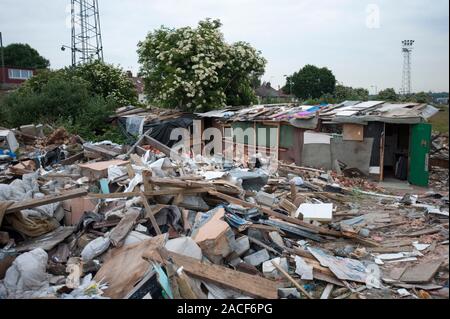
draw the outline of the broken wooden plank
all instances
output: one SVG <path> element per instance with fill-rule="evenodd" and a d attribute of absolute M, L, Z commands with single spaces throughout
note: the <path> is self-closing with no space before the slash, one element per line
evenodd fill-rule
<path fill-rule="evenodd" d="M 267 245 L 255 238 L 248 236 L 249 241 L 261 247 L 266 249 L 266 250 L 270 251 L 276 255 L 281 255 L 281 253 L 271 247 Z"/>
<path fill-rule="evenodd" d="M 60 164 L 63 165 L 70 165 L 78 161 L 83 159 L 84 157 L 84 152 L 80 152 L 66 159 L 61 161 Z"/>
<path fill-rule="evenodd" d="M 206 193 L 210 191 L 210 189 L 200 188 L 187 189 L 177 188 L 168 188 L 164 189 L 142 192 L 147 197 L 167 195 L 178 195 L 179 193 L 186 194 L 195 194 Z M 108 194 L 92 193 L 88 193 L 88 197 L 92 198 L 101 199 L 111 199 L 124 198 L 135 197 L 140 196 L 141 192 L 125 192 L 123 193 L 112 193 Z"/>
<path fill-rule="evenodd" d="M 92 152 L 101 155 L 99 156 L 107 159 L 111 159 L 116 157 L 121 154 L 120 153 L 106 149 L 96 145 L 90 144 L 84 144 L 83 146 L 84 150 L 88 152 Z"/>
<path fill-rule="evenodd" d="M 61 194 L 53 195 L 46 196 L 42 198 L 29 200 L 13 204 L 6 209 L 6 214 L 18 212 L 22 210 L 29 209 L 42 206 L 53 203 L 64 201 L 70 199 L 82 197 L 87 195 L 89 193 L 83 189 L 77 189 L 75 190 L 69 191 Z"/>
<path fill-rule="evenodd" d="M 246 208 L 257 208 L 266 214 L 296 225 L 301 226 L 309 230 L 314 233 L 336 237 L 342 237 L 342 234 L 339 232 L 323 228 L 323 227 L 316 226 L 288 216 L 282 214 L 260 206 L 242 200 L 238 198 L 232 197 L 216 191 L 209 191 L 210 195 L 220 198 L 230 203 L 236 204 Z"/>
<path fill-rule="evenodd" d="M 212 282 L 221 286 L 238 291 L 246 295 L 257 298 L 270 299 L 278 299 L 277 289 L 281 286 L 276 282 L 259 276 L 251 275 L 237 271 L 218 265 L 201 262 L 193 258 L 181 255 L 162 249 L 161 251 L 161 255 L 166 254 L 177 266 L 182 267 L 185 272 L 193 277 Z"/>
<path fill-rule="evenodd" d="M 403 237 L 401 236 L 408 237 L 419 237 L 425 235 L 429 235 L 437 233 L 441 231 L 440 229 L 435 228 L 433 229 L 426 229 L 419 231 L 407 234 L 399 235 L 397 236 L 399 237 Z"/>
<path fill-rule="evenodd" d="M 136 221 L 140 214 L 140 211 L 133 209 L 129 209 L 129 210 L 114 229 L 111 232 L 109 237 L 113 246 L 120 247 L 123 241 L 128 234 L 134 226 Z"/>
<path fill-rule="evenodd" d="M 153 251 L 159 247 L 164 247 L 166 236 L 162 235 L 144 241 L 139 243 L 129 245 L 111 250 L 105 258 L 105 261 L 100 269 L 94 278 L 95 282 L 100 282 L 107 283 L 108 287 L 104 291 L 104 296 L 116 299 L 126 298 L 133 289 L 146 275 L 149 271 L 150 267 L 149 262 L 143 258 L 146 253 Z"/>
<path fill-rule="evenodd" d="M 427 283 L 431 281 L 439 269 L 442 262 L 441 260 L 437 261 L 431 261 L 407 268 L 400 278 L 400 281 L 406 283 Z"/>
<path fill-rule="evenodd" d="M 157 222 L 153 212 L 151 209 L 151 208 L 146 197 L 142 192 L 140 195 L 144 205 L 146 212 L 146 218 L 149 218 L 151 222 L 154 229 L 158 235 L 161 235 L 162 233 Z"/>

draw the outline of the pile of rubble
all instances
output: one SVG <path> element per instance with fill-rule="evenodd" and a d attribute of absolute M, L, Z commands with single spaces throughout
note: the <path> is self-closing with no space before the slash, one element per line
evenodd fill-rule
<path fill-rule="evenodd" d="M 448 172 L 449 166 L 449 138 L 448 134 L 435 133 L 432 137 L 431 149 L 430 156 L 430 164 L 431 168 L 430 173 L 430 183 L 432 187 L 441 191 L 449 191 L 449 176 Z"/>
<path fill-rule="evenodd" d="M 246 165 L 225 162 L 220 156 L 187 158 L 180 156 L 171 157 L 167 146 L 145 135 L 131 148 L 109 142 L 89 143 L 60 129 L 47 136 L 16 131 L 3 134 L 5 142 L 1 159 L 0 210 L 0 298 L 115 298 L 140 299 L 307 298 L 311 299 L 376 298 L 448 298 L 448 193 L 396 196 L 378 192 L 376 186 L 362 180 L 304 167 L 273 162 L 259 154 Z M 15 136 L 21 141 L 20 149 Z"/>

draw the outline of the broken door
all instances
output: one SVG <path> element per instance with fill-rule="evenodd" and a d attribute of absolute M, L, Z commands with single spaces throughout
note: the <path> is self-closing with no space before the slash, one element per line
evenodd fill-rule
<path fill-rule="evenodd" d="M 412 125 L 411 128 L 409 159 L 410 158 L 408 179 L 411 184 L 419 186 L 427 187 L 429 180 L 429 158 L 431 138 L 431 134 L 432 128 L 431 124 L 422 123 L 420 124 Z"/>

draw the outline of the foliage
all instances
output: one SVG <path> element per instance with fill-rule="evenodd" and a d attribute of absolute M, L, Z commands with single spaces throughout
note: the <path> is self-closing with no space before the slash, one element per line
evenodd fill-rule
<path fill-rule="evenodd" d="M 106 99 L 112 98 L 117 104 L 119 106 L 135 105 L 137 102 L 137 93 L 133 83 L 122 69 L 113 65 L 107 64 L 100 61 L 93 61 L 93 62 L 66 69 L 65 72 L 73 76 L 79 77 L 90 83 L 91 91 L 95 94 L 102 96 Z"/>
<path fill-rule="evenodd" d="M 224 41 L 223 35 L 220 31 L 221 24 L 219 20 L 208 20 L 199 21 L 197 28 L 186 27 L 177 29 L 162 27 L 148 34 L 145 40 L 138 45 L 139 61 L 141 65 L 141 74 L 145 80 L 145 87 L 148 97 L 151 102 L 161 106 L 182 108 L 192 111 L 204 111 L 229 105 L 247 105 L 257 100 L 252 89 L 258 77 L 263 74 L 266 61 L 261 54 L 247 43 L 243 42 L 228 44 Z"/>
<path fill-rule="evenodd" d="M 334 94 L 336 85 L 336 78 L 330 70 L 326 68 L 321 68 L 311 65 L 307 65 L 300 70 L 301 71 L 295 73 L 291 76 L 287 77 L 287 83 L 283 90 L 289 92 L 290 90 L 291 80 L 292 82 L 292 93 L 297 97 L 303 99 L 316 99 L 321 97 L 326 94 Z"/>
<path fill-rule="evenodd" d="M 396 92 L 393 88 L 388 88 L 384 90 L 383 90 L 378 93 L 377 99 L 381 101 L 392 102 L 397 102 L 399 99 L 399 97 Z"/>
<path fill-rule="evenodd" d="M 71 76 L 65 72 L 59 71 L 55 72 L 44 72 L 27 82 L 20 88 L 7 96 L 0 107 L 2 111 L 1 118 L 2 122 L 11 127 L 17 127 L 21 125 L 43 123 L 62 125 L 69 131 L 90 140 L 101 140 L 111 132 L 112 128 L 106 121 L 108 116 L 112 115 L 117 105 L 115 100 L 111 98 L 105 98 L 99 95 L 92 94 L 90 83 L 78 77 Z"/>
<path fill-rule="evenodd" d="M 49 68 L 50 62 L 39 54 L 38 51 L 33 48 L 27 44 L 10 44 L 4 48 L 4 61 L 6 66 L 25 68 L 40 69 L 44 69 Z"/>
<path fill-rule="evenodd" d="M 350 101 L 359 101 L 363 102 L 368 100 L 369 98 L 369 92 L 367 89 L 361 88 L 354 88 L 341 85 L 337 85 L 335 91 L 335 97 L 337 102 L 340 103 L 347 100 Z"/>
<path fill-rule="evenodd" d="M 431 103 L 433 99 L 430 93 L 422 92 L 418 92 L 412 96 L 410 100 L 413 102 L 420 103 Z"/>

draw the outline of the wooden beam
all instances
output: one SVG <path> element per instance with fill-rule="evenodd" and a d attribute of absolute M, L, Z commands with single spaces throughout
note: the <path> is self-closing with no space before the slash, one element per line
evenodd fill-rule
<path fill-rule="evenodd" d="M 252 275 L 238 271 L 233 270 L 222 266 L 201 262 L 193 258 L 170 252 L 164 249 L 160 249 L 161 255 L 165 255 L 174 262 L 177 266 L 182 267 L 186 273 L 193 277 L 208 281 L 233 290 L 236 290 L 244 294 L 255 298 L 272 299 L 278 299 L 277 291 L 280 286 L 277 282 L 258 276 Z"/>
<path fill-rule="evenodd" d="M 84 144 L 83 147 L 85 151 L 96 153 L 100 154 L 100 156 L 109 159 L 115 158 L 116 156 L 120 155 L 120 153 L 105 149 L 96 145 L 88 144 Z"/>
<path fill-rule="evenodd" d="M 77 189 L 60 194 L 56 195 L 51 195 L 43 197 L 43 198 L 27 200 L 22 202 L 16 203 L 12 205 L 6 209 L 6 214 L 18 212 L 22 210 L 29 209 L 42 206 L 53 203 L 64 201 L 70 199 L 82 197 L 87 195 L 89 193 L 83 189 Z"/>
<path fill-rule="evenodd" d="M 199 188 L 188 189 L 176 188 L 166 188 L 168 189 L 155 190 L 142 193 L 147 197 L 157 196 L 170 195 L 178 195 L 179 193 L 186 194 L 194 194 L 207 193 L 211 189 Z M 134 197 L 140 196 L 141 192 L 125 192 L 123 193 L 110 193 L 112 194 L 89 193 L 88 196 L 92 198 L 103 199 L 125 198 Z"/>
<path fill-rule="evenodd" d="M 158 235 L 161 235 L 162 233 L 156 220 L 150 206 L 146 197 L 142 192 L 140 195 L 142 200 L 147 214 L 146 213 L 146 218 L 149 218 L 151 222 L 153 227 Z"/>

